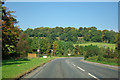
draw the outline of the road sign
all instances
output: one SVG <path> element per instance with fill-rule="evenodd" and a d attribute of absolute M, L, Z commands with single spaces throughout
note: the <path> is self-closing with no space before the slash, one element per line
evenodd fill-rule
<path fill-rule="evenodd" d="M 39 48 L 38 50 L 37 48 L 37 52 L 40 52 Z"/>
<path fill-rule="evenodd" d="M 71 54 L 68 54 L 69 57 Z"/>

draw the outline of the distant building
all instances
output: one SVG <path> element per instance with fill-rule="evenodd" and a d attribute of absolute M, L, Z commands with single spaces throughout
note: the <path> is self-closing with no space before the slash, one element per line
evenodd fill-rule
<path fill-rule="evenodd" d="M 28 53 L 28 58 L 33 58 L 37 57 L 37 55 L 32 53 Z"/>

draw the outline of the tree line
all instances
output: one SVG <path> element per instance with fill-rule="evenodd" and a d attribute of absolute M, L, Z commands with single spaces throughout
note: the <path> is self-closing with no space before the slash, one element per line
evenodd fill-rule
<path fill-rule="evenodd" d="M 72 27 L 64 27 L 66 28 L 60 27 L 51 28 L 47 27 L 41 27 L 33 29 L 29 28 L 27 29 L 23 32 L 29 35 L 29 37 L 51 37 L 52 39 L 56 39 L 57 36 L 60 40 L 66 41 L 79 42 L 79 43 L 82 42 L 86 41 L 99 42 L 112 43 L 116 43 L 116 40 L 117 32 L 116 32 L 112 30 L 108 31 L 110 30 L 97 30 L 97 28 L 95 27 L 87 27 L 89 28 L 84 27 L 80 27 L 79 29 Z"/>

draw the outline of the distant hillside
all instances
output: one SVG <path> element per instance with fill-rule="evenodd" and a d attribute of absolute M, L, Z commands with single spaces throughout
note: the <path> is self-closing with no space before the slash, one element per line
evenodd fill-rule
<path fill-rule="evenodd" d="M 107 30 L 97 30 L 97 28 L 95 27 L 87 27 L 89 28 L 83 27 L 85 28 L 79 27 L 81 28 L 77 29 L 73 27 L 67 27 L 63 28 L 61 27 L 51 28 L 46 27 L 42 27 L 38 28 L 32 29 L 29 28 L 23 32 L 29 35 L 29 37 L 42 37 L 40 38 L 48 37 L 53 39 L 57 38 L 59 40 L 69 41 L 76 42 L 79 40 L 84 39 L 85 41 L 100 42 L 112 43 L 116 43 L 116 36 L 117 32 L 114 32 L 112 29 L 111 31 Z"/>

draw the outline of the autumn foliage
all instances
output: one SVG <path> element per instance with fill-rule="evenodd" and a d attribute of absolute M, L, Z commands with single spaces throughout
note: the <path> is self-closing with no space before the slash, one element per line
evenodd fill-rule
<path fill-rule="evenodd" d="M 14 18 L 16 17 L 10 14 L 15 12 L 14 11 L 10 11 L 5 7 L 2 6 L 2 54 L 3 58 L 9 57 L 9 54 L 10 56 L 12 52 L 12 54 L 15 53 L 15 48 L 17 43 L 19 39 L 18 36 L 19 38 L 20 28 L 18 26 L 14 26 L 15 23 L 17 23 L 17 20 Z"/>

